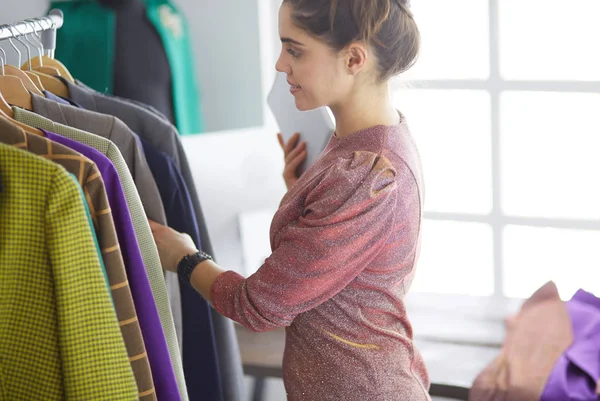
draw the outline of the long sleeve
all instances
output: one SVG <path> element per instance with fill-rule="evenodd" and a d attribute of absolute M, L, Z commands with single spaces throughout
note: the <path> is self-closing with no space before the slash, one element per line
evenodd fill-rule
<path fill-rule="evenodd" d="M 100 266 L 100 262 L 96 249 L 91 228 L 87 222 L 84 206 L 75 181 L 67 173 L 54 176 L 53 188 L 47 201 L 46 224 L 46 235 L 53 278 L 58 318 L 58 330 L 66 399 L 111 399 L 134 400 L 139 398 L 136 384 L 111 300 Z"/>
<path fill-rule="evenodd" d="M 394 214 L 397 197 L 396 171 L 386 158 L 371 152 L 355 152 L 351 157 L 339 159 L 320 176 L 320 182 L 302 199 L 285 199 L 277 213 L 286 213 L 286 202 L 303 202 L 302 215 L 291 223 L 272 233 L 272 254 L 254 275 L 245 280 L 235 272 L 227 272 L 218 277 L 211 289 L 213 304 L 219 312 L 252 330 L 261 331 L 283 326 L 289 326 L 296 316 L 314 308 L 336 295 L 358 276 L 365 266 L 373 260 L 384 246 L 394 226 Z"/>

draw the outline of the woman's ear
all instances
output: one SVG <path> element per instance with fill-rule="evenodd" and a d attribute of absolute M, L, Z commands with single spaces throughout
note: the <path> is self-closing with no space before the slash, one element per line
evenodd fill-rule
<path fill-rule="evenodd" d="M 367 48 L 361 43 L 357 42 L 349 44 L 347 48 L 345 53 L 347 62 L 346 66 L 348 71 L 351 75 L 356 75 L 363 70 L 364 70 L 367 64 L 368 56 Z"/>

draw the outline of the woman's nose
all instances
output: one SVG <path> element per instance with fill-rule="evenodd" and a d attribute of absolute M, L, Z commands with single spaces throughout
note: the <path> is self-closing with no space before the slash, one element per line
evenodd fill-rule
<path fill-rule="evenodd" d="M 281 55 L 280 55 L 275 65 L 275 67 L 278 72 L 289 73 L 289 64 L 285 63 L 282 59 Z"/>

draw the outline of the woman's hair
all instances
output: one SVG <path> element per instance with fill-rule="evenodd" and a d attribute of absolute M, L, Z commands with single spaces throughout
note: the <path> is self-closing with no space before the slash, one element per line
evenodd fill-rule
<path fill-rule="evenodd" d="M 420 34 L 412 13 L 409 8 L 409 0 L 283 0 L 292 6 L 292 20 L 295 25 L 327 44 L 334 50 L 338 52 L 354 41 L 363 41 L 372 48 L 378 61 L 379 79 L 385 81 L 391 77 L 407 70 L 413 65 L 417 58 L 420 46 Z"/>

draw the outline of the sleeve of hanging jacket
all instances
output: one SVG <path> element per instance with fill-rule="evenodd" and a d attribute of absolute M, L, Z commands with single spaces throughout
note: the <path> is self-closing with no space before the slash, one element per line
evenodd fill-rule
<path fill-rule="evenodd" d="M 255 274 L 246 279 L 234 272 L 226 272 L 220 275 L 210 288 L 214 307 L 221 313 L 254 331 L 264 331 L 283 326 L 289 326 L 297 315 L 310 310 L 329 300 L 345 288 L 376 256 L 383 247 L 392 230 L 397 193 L 394 169 L 388 160 L 369 152 L 357 152 L 349 159 L 341 158 L 323 173 L 321 177 L 314 177 L 318 183 L 303 200 L 285 198 L 274 218 L 271 229 L 272 253 Z M 289 218 L 297 213 L 299 218 Z"/>
<path fill-rule="evenodd" d="M 108 290 L 103 277 L 91 229 L 89 225 L 78 185 L 72 177 L 67 174 L 60 174 L 53 178 L 53 188 L 47 201 L 46 224 L 46 236 L 55 289 L 58 318 L 59 340 L 66 399 L 113 399 L 134 400 L 138 398 L 137 387 L 120 332 L 118 323 Z"/>

